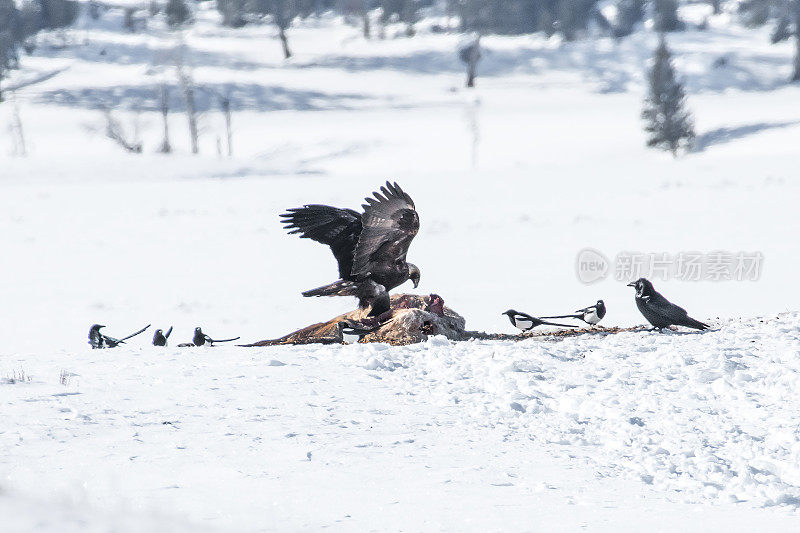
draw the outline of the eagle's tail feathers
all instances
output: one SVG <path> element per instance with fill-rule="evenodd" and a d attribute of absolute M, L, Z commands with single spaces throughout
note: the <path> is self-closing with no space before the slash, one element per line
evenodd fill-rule
<path fill-rule="evenodd" d="M 350 281 L 340 280 L 333 283 L 306 291 L 301 294 L 305 297 L 326 296 L 357 296 L 357 285 Z"/>

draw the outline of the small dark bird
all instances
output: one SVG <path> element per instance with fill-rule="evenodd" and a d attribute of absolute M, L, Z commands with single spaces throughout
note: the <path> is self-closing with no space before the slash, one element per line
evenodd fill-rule
<path fill-rule="evenodd" d="M 167 341 L 169 337 L 173 330 L 173 327 L 170 327 L 166 333 L 166 335 L 161 329 L 157 329 L 154 334 L 153 340 L 152 342 L 154 346 L 167 346 Z"/>
<path fill-rule="evenodd" d="M 541 317 L 550 319 L 559 318 L 575 318 L 583 321 L 591 325 L 596 325 L 603 319 L 606 314 L 606 308 L 603 300 L 598 300 L 596 304 L 582 309 L 576 310 L 576 314 L 553 316 Z"/>
<path fill-rule="evenodd" d="M 577 327 L 574 325 L 570 325 L 548 322 L 536 317 L 511 309 L 501 314 L 508 316 L 509 319 L 512 325 L 523 331 L 528 331 L 540 325 L 547 325 L 559 327 Z"/>
<path fill-rule="evenodd" d="M 689 317 L 686 310 L 670 302 L 653 288 L 653 284 L 645 278 L 641 278 L 627 285 L 636 288 L 635 300 L 638 308 L 642 314 L 656 329 L 660 330 L 671 325 L 678 325 L 701 330 L 709 329 L 708 325 Z"/>
<path fill-rule="evenodd" d="M 200 327 L 196 327 L 194 332 L 193 343 L 194 346 L 202 346 L 207 343 L 211 346 L 216 343 L 228 342 L 237 340 L 241 337 L 226 339 L 216 340 L 205 334 Z"/>
<path fill-rule="evenodd" d="M 363 337 L 379 328 L 381 324 L 365 324 L 349 319 L 344 319 L 338 323 L 339 329 L 341 333 L 343 342 L 346 344 L 358 343 Z"/>
<path fill-rule="evenodd" d="M 325 205 L 311 204 L 289 210 L 281 215 L 283 224 L 290 234 L 300 234 L 300 238 L 308 238 L 329 246 L 337 260 L 340 280 L 334 283 L 304 292 L 302 296 L 356 296 L 362 309 L 371 308 L 368 316 L 378 316 L 390 309 L 389 291 L 410 280 L 417 287 L 420 280 L 420 268 L 407 262 L 406 257 L 411 242 L 419 230 L 420 223 L 413 200 L 396 183 L 392 184 L 387 181 L 386 185 L 365 200 L 363 215 L 351 209 L 341 209 Z"/>
<path fill-rule="evenodd" d="M 106 326 L 103 325 L 95 324 L 91 326 L 88 337 L 89 339 L 89 344 L 95 349 L 113 348 L 133 337 L 140 334 L 150 327 L 149 324 L 143 328 L 136 332 L 121 339 L 117 339 L 103 334 L 99 331 Z"/>

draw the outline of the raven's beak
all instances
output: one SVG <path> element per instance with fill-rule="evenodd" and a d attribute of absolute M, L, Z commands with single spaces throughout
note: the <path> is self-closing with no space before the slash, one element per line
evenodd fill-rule
<path fill-rule="evenodd" d="M 634 287 L 636 286 L 636 282 L 634 281 L 626 285 L 630 287 Z"/>
<path fill-rule="evenodd" d="M 412 280 L 413 284 L 413 287 L 416 289 L 418 287 L 419 283 L 419 279 L 418 278 L 414 278 L 416 279 Z"/>

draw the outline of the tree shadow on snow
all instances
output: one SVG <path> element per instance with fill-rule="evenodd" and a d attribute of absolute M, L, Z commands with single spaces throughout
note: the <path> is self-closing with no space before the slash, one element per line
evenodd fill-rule
<path fill-rule="evenodd" d="M 733 127 L 722 127 L 709 131 L 697 136 L 693 152 L 701 152 L 710 146 L 719 144 L 723 144 L 767 130 L 784 128 L 800 124 L 800 121 L 788 121 L 769 123 L 759 123 Z"/>
<path fill-rule="evenodd" d="M 333 93 L 309 90 L 288 89 L 281 87 L 252 84 L 198 84 L 195 88 L 195 108 L 197 112 L 205 112 L 219 109 L 219 95 L 228 95 L 233 110 L 279 111 L 284 110 L 344 110 L 362 107 L 366 101 L 376 99 L 355 93 Z M 92 109 L 116 108 L 146 112 L 160 111 L 160 86 L 153 84 L 51 90 L 40 93 L 36 99 L 41 103 Z M 171 111 L 181 111 L 185 109 L 180 86 L 169 85 L 169 106 Z"/>

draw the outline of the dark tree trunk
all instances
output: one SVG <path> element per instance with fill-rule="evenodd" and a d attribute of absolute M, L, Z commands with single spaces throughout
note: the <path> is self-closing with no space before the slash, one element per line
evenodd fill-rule
<path fill-rule="evenodd" d="M 476 63 L 472 62 L 468 65 L 468 70 L 467 81 L 466 86 L 470 88 L 475 87 L 476 69 Z"/>
<path fill-rule="evenodd" d="M 129 32 L 134 33 L 135 31 L 135 23 L 134 18 L 135 10 L 132 8 L 125 8 L 124 13 L 124 20 L 123 25 L 125 29 Z"/>
<path fill-rule="evenodd" d="M 362 6 L 361 11 L 363 22 L 363 34 L 366 40 L 371 38 L 371 29 L 369 15 L 369 11 L 367 3 L 367 0 L 362 0 Z"/>
<path fill-rule="evenodd" d="M 285 31 L 286 27 L 283 25 L 279 25 L 279 35 L 282 45 L 284 55 L 285 59 L 289 59 L 292 55 L 288 45 L 288 39 Z"/>
<path fill-rule="evenodd" d="M 481 55 L 480 50 L 480 38 L 479 38 L 471 45 L 470 45 L 467 57 L 467 80 L 466 87 L 471 88 L 475 86 L 476 71 L 477 65 Z"/>
<path fill-rule="evenodd" d="M 183 97 L 189 128 L 190 134 L 191 149 L 193 154 L 199 154 L 198 135 L 198 129 L 193 81 L 190 76 L 183 71 L 181 65 L 179 72 L 179 79 L 182 87 Z"/>
<path fill-rule="evenodd" d="M 27 152 L 23 127 L 20 115 L 19 107 L 15 98 L 13 98 L 14 102 L 13 115 L 12 130 L 16 135 L 16 153 L 20 156 L 26 156 Z"/>
<path fill-rule="evenodd" d="M 221 99 L 221 105 L 225 118 L 226 130 L 227 150 L 229 158 L 233 156 L 232 133 L 231 104 L 230 99 L 227 95 Z"/>
<path fill-rule="evenodd" d="M 193 85 L 188 84 L 185 89 L 186 108 L 190 131 L 192 152 L 194 154 L 199 153 L 198 138 L 198 130 L 195 106 L 194 89 Z"/>
<path fill-rule="evenodd" d="M 800 81 L 800 5 L 795 8 L 797 10 L 795 17 L 795 31 L 794 35 L 795 39 L 795 45 L 794 66 L 791 82 Z"/>
<path fill-rule="evenodd" d="M 168 89 L 166 85 L 161 85 L 160 92 L 160 101 L 163 125 L 163 139 L 162 144 L 159 150 L 162 153 L 171 153 L 172 149 L 169 139 L 168 114 L 169 114 Z"/>

